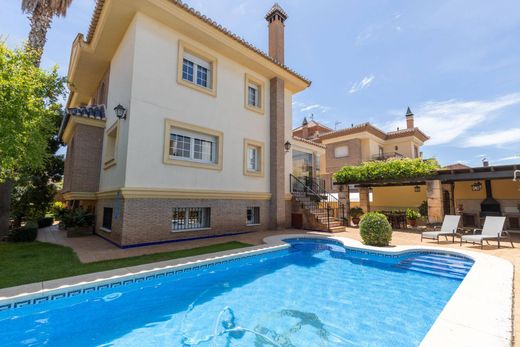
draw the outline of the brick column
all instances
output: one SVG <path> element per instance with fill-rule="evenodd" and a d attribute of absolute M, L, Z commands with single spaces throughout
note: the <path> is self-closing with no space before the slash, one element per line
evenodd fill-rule
<path fill-rule="evenodd" d="M 361 187 L 360 189 L 359 187 L 360 205 L 361 209 L 362 208 L 365 213 L 370 212 L 369 190 L 369 188 L 365 187 Z"/>
<path fill-rule="evenodd" d="M 444 214 L 443 207 L 442 185 L 440 180 L 432 180 L 426 182 L 427 190 L 428 214 L 428 219 L 430 223 L 438 223 L 443 221 Z"/>
<path fill-rule="evenodd" d="M 276 77 L 270 80 L 270 153 L 269 157 L 270 161 L 270 189 L 272 194 L 270 208 L 270 222 L 269 224 L 271 229 L 280 229 L 284 228 L 286 224 L 285 203 L 285 167 L 285 157 L 286 153 L 284 148 L 285 136 L 284 81 Z"/>
<path fill-rule="evenodd" d="M 340 186 L 338 194 L 338 198 L 339 202 L 343 204 L 345 209 L 344 216 L 345 217 L 347 222 L 347 226 L 350 226 L 350 214 L 349 210 L 350 210 L 349 189 L 349 185 L 344 185 L 346 186 Z"/>

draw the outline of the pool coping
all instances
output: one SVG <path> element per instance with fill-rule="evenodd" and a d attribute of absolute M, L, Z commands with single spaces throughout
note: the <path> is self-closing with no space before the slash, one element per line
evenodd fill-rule
<path fill-rule="evenodd" d="M 447 253 L 471 258 L 475 263 L 446 305 L 422 341 L 421 346 L 437 346 L 441 345 L 472 346 L 478 345 L 493 346 L 512 346 L 513 265 L 506 260 L 490 255 L 464 250 L 456 250 L 438 247 L 418 246 L 373 247 L 364 245 L 358 241 L 344 237 L 309 234 L 283 234 L 264 238 L 265 244 L 261 245 L 129 267 L 77 276 L 0 289 L 0 311 L 37 303 L 39 299 L 51 300 L 124 284 L 134 281 L 158 277 L 221 262 L 225 262 L 291 247 L 283 240 L 293 238 L 331 239 L 343 243 L 346 247 L 362 251 L 368 251 L 392 256 L 415 251 L 427 251 Z"/>

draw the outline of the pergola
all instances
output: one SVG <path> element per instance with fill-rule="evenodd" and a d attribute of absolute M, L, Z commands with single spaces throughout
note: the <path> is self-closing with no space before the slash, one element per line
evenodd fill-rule
<path fill-rule="evenodd" d="M 514 180 L 516 171 L 520 182 L 520 164 L 514 164 L 512 165 L 488 166 L 451 169 L 439 169 L 432 175 L 427 176 L 403 179 L 385 179 L 369 181 L 363 181 L 336 183 L 334 185 L 340 185 L 340 198 L 345 200 L 347 206 L 349 206 L 349 201 L 348 186 L 350 185 L 359 188 L 360 198 L 360 205 L 366 211 L 370 211 L 369 200 L 369 188 L 374 187 L 389 187 L 396 186 L 427 185 L 428 216 L 429 222 L 441 222 L 445 213 L 450 213 L 450 211 L 444 211 L 444 201 L 443 190 L 447 190 L 450 194 L 450 207 L 451 213 L 455 213 L 454 198 L 454 183 L 461 181 L 475 181 L 476 189 L 485 189 L 487 198 L 493 200 L 490 181 L 495 180 Z M 484 186 L 480 181 L 485 182 Z"/>

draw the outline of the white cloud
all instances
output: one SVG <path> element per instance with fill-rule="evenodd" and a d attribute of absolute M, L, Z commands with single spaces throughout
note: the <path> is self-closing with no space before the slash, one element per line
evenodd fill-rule
<path fill-rule="evenodd" d="M 490 119 L 503 109 L 513 105 L 520 104 L 520 93 L 514 93 L 499 97 L 493 100 L 485 100 L 463 101 L 454 99 L 445 101 L 428 101 L 413 110 L 415 114 L 415 124 L 431 137 L 427 145 L 437 145 L 457 141 L 457 145 L 466 148 L 468 143 L 475 143 L 471 137 L 466 138 L 469 130 L 478 126 L 483 122 Z M 510 143 L 510 140 L 505 141 L 501 141 L 491 138 L 498 135 L 494 135 L 485 138 L 479 143 L 490 143 L 485 145 L 503 143 Z M 400 116 L 398 119 L 390 123 L 387 128 L 394 129 L 397 127 L 402 127 L 404 122 L 404 117 Z M 510 138 L 515 136 L 514 132 L 513 134 L 504 134 Z"/>
<path fill-rule="evenodd" d="M 330 107 L 319 104 L 314 104 L 308 105 L 304 103 L 300 102 L 293 102 L 293 106 L 303 113 L 311 111 L 318 113 L 325 113 L 330 110 Z"/>
<path fill-rule="evenodd" d="M 518 156 L 511 156 L 498 159 L 496 160 L 499 161 L 520 161 L 520 155 L 516 155 Z"/>
<path fill-rule="evenodd" d="M 462 145 L 464 147 L 476 147 L 497 146 L 501 146 L 509 144 L 516 143 L 520 142 L 520 128 L 512 128 L 510 129 L 492 132 L 487 132 L 473 135 L 465 140 Z"/>
<path fill-rule="evenodd" d="M 375 77 L 373 74 L 369 76 L 366 76 L 360 81 L 353 84 L 349 91 L 350 95 L 351 94 L 355 93 L 363 89 L 367 88 L 371 85 L 375 78 Z"/>

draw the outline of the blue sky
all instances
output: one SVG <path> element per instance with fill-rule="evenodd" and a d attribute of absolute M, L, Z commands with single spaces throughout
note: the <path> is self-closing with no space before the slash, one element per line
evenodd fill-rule
<path fill-rule="evenodd" d="M 520 2 L 513 0 L 480 1 L 468 0 L 449 1 L 445 0 L 426 1 L 382 0 L 377 1 L 307 0 L 281 0 L 280 5 L 290 14 L 286 24 L 286 64 L 313 81 L 311 88 L 295 96 L 293 104 L 295 126 L 312 113 L 315 119 L 333 128 L 369 121 L 386 131 L 405 126 L 404 112 L 409 105 L 416 116 L 416 125 L 433 138 L 422 148 L 426 156 L 434 156 L 443 164 L 461 162 L 474 166 L 480 165 L 484 156 L 493 164 L 520 163 L 520 143 Z M 267 44 L 267 28 L 263 16 L 274 2 L 265 0 L 190 0 L 189 4 L 265 51 Z M 43 60 L 43 68 L 58 64 L 64 75 L 67 68 L 71 43 L 78 32 L 86 33 L 94 5 L 94 0 L 74 0 L 67 17 L 56 19 L 50 32 Z M 20 1 L 0 0 L 3 10 L 0 14 L 0 36 L 12 47 L 20 44 L 27 36 L 30 25 L 20 9 Z"/>

